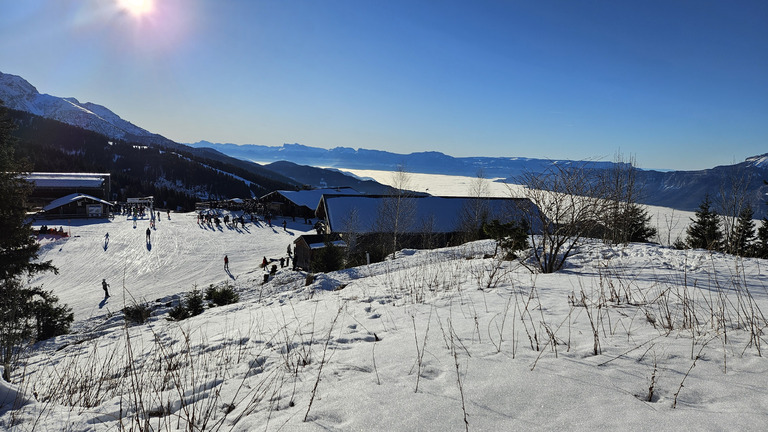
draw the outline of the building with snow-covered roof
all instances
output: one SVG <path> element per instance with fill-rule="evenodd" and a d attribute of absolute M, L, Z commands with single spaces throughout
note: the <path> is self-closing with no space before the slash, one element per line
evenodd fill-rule
<path fill-rule="evenodd" d="M 417 196 L 403 198 L 399 204 L 393 196 L 351 195 L 337 195 L 323 195 L 316 212 L 319 218 L 325 220 L 326 233 L 352 233 L 363 234 L 387 232 L 391 230 L 385 220 L 387 214 L 392 212 L 387 208 L 396 205 L 402 206 L 398 231 L 405 233 L 419 233 L 427 231 L 434 233 L 456 233 L 464 231 L 467 218 L 471 218 L 473 213 L 486 221 L 498 220 L 502 222 L 519 221 L 525 218 L 529 211 L 533 210 L 533 203 L 525 198 L 489 198 Z M 533 231 L 540 231 L 540 227 L 533 227 Z"/>
<path fill-rule="evenodd" d="M 98 199 L 109 200 L 111 195 L 110 184 L 110 173 L 64 173 L 34 172 L 26 175 L 25 179 L 33 185 L 33 190 L 30 196 L 30 202 L 34 205 L 41 207 L 59 198 L 73 194 L 84 194 L 94 197 Z"/>
<path fill-rule="evenodd" d="M 88 195 L 75 193 L 57 199 L 45 206 L 39 214 L 41 216 L 49 219 L 54 218 L 58 219 L 63 218 L 81 218 L 92 217 L 99 218 L 108 216 L 109 211 L 113 204 L 104 200 Z"/>
<path fill-rule="evenodd" d="M 318 224 L 320 233 L 340 235 L 347 245 L 346 253 L 347 265 L 360 264 L 369 261 L 379 261 L 394 250 L 406 248 L 417 249 L 428 249 L 460 244 L 477 237 L 484 223 L 496 220 L 502 223 L 517 222 L 529 227 L 531 233 L 541 232 L 542 228 L 536 216 L 539 209 L 527 198 L 493 198 L 414 196 L 403 197 L 363 195 L 323 195 L 316 212 L 322 223 Z"/>
<path fill-rule="evenodd" d="M 339 194 L 360 196 L 361 194 L 352 188 L 348 187 L 341 187 L 339 188 L 331 188 L 293 191 L 281 190 L 272 192 L 262 197 L 260 201 L 268 210 L 277 215 L 294 217 L 311 218 L 316 217 L 315 212 L 321 199 L 325 195 L 335 195 Z"/>

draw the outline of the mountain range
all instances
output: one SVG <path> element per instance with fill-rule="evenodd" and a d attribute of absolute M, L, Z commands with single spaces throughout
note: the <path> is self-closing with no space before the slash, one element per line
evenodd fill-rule
<path fill-rule="evenodd" d="M 200 148 L 210 148 L 236 158 L 263 163 L 274 161 L 290 161 L 294 163 L 336 168 L 381 170 L 390 171 L 402 166 L 411 172 L 452 175 L 476 176 L 480 170 L 485 177 L 518 184 L 518 177 L 525 172 L 544 172 L 553 165 L 576 164 L 587 169 L 606 169 L 614 166 L 614 162 L 557 160 L 516 157 L 452 157 L 439 152 L 427 152 L 400 154 L 377 150 L 357 149 L 342 147 L 327 149 L 306 146 L 299 144 L 286 144 L 276 146 L 223 144 L 200 141 L 188 145 Z M 752 203 L 756 218 L 766 216 L 765 198 L 768 188 L 763 180 L 768 178 L 768 154 L 750 157 L 740 163 L 693 171 L 677 171 L 637 170 L 637 182 L 642 185 L 642 203 L 689 211 L 696 210 L 708 193 L 715 204 L 725 195 L 732 193 L 734 184 L 741 184 L 748 200 Z"/>
<path fill-rule="evenodd" d="M 95 133 L 110 141 L 139 144 L 182 153 L 188 158 L 197 159 L 199 164 L 208 165 L 205 161 L 212 161 L 230 168 L 216 168 L 222 172 L 235 171 L 255 174 L 264 184 L 266 179 L 275 180 L 274 187 L 295 189 L 304 186 L 349 186 L 367 193 L 386 193 L 387 187 L 371 181 L 365 181 L 331 170 L 319 168 L 393 170 L 401 166 L 409 172 L 473 176 L 481 172 L 485 177 L 513 183 L 523 172 L 541 172 L 555 164 L 577 164 L 587 169 L 604 169 L 612 167 L 614 163 L 605 161 L 578 161 L 508 157 L 454 157 L 438 152 L 422 152 L 403 154 L 360 148 L 340 147 L 325 149 L 295 143 L 278 146 L 222 144 L 203 141 L 187 144 L 177 143 L 124 120 L 106 107 L 92 103 L 81 103 L 74 97 L 64 98 L 39 93 L 36 88 L 21 77 L 0 72 L 0 99 L 11 110 L 58 122 Z M 638 170 L 638 181 L 643 185 L 644 195 L 640 202 L 685 210 L 695 210 L 708 193 L 716 204 L 719 198 L 731 192 L 733 183 L 741 183 L 759 218 L 766 215 L 765 197 L 768 187 L 762 180 L 768 179 L 768 153 L 747 158 L 744 162 L 695 171 L 670 171 Z M 181 191 L 189 189 L 182 179 L 174 182 Z M 198 192 L 205 185 L 196 185 L 198 198 L 211 194 Z M 229 192 L 219 189 L 214 196 L 226 197 Z M 26 131 L 26 136 L 34 143 L 34 131 Z M 47 148 L 55 147 L 56 137 L 51 137 Z M 63 153 L 78 152 L 71 147 Z M 168 179 L 162 178 L 163 185 L 169 184 Z M 256 187 L 262 191 L 270 187 Z"/>

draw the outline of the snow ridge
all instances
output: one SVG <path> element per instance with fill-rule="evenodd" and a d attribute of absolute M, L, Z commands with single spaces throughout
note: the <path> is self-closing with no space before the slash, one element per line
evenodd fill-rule
<path fill-rule="evenodd" d="M 99 133 L 113 139 L 126 139 L 130 137 L 137 137 L 156 138 L 156 135 L 121 118 L 116 114 L 104 106 L 88 102 L 82 103 L 73 97 L 63 98 L 41 93 L 32 85 L 20 76 L 13 75 L 0 72 L 0 98 L 7 108 L 13 109 L 52 119 L 81 128 Z"/>
<path fill-rule="evenodd" d="M 745 160 L 749 165 L 759 168 L 768 168 L 768 153 L 764 154 L 750 157 Z"/>

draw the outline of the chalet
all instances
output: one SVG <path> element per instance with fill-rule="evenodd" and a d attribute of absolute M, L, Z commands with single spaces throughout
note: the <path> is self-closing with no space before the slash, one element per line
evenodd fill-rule
<path fill-rule="evenodd" d="M 71 194 L 55 200 L 44 207 L 38 215 L 50 219 L 75 218 L 100 218 L 109 216 L 109 211 L 113 204 L 95 197 L 83 194 Z"/>
<path fill-rule="evenodd" d="M 351 188 L 345 186 L 340 188 L 314 189 L 310 190 L 290 191 L 281 190 L 272 192 L 260 198 L 260 200 L 266 208 L 274 214 L 282 216 L 306 218 L 310 219 L 316 217 L 315 212 L 321 199 L 325 195 L 336 195 L 338 194 L 358 196 L 362 194 Z"/>

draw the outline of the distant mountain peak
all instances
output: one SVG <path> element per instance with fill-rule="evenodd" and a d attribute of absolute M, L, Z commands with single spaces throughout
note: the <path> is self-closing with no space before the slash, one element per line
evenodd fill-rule
<path fill-rule="evenodd" d="M 745 162 L 749 165 L 760 168 L 764 168 L 768 169 L 768 153 L 764 154 L 758 155 L 746 158 Z"/>
<path fill-rule="evenodd" d="M 121 118 L 106 107 L 89 102 L 83 103 L 73 97 L 63 98 L 39 93 L 35 87 L 23 78 L 19 76 L 0 72 L 0 98 L 7 108 L 26 112 L 99 133 L 113 139 L 137 139 L 152 142 L 169 141 L 162 137 L 137 126 Z"/>

